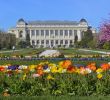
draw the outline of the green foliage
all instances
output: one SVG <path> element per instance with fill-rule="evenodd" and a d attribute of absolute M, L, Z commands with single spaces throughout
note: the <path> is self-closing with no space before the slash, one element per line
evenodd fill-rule
<path fill-rule="evenodd" d="M 93 46 L 94 44 L 92 46 L 93 40 L 93 34 L 89 26 L 88 29 L 88 30 L 84 32 L 84 35 L 81 41 L 79 43 L 78 41 L 78 46 L 81 47 L 86 48 L 91 47 L 95 47 Z"/>
<path fill-rule="evenodd" d="M 26 42 L 27 46 L 30 46 L 30 38 L 29 34 L 26 34 Z"/>
<path fill-rule="evenodd" d="M 27 43 L 25 41 L 21 41 L 17 44 L 21 47 L 19 48 L 26 48 L 27 47 Z"/>
<path fill-rule="evenodd" d="M 0 90 L 0 94 L 2 94 L 3 90 L 8 89 L 10 93 L 11 96 L 20 96 L 18 95 L 25 96 L 48 96 L 46 95 L 55 96 L 59 96 L 63 95 L 72 96 L 97 96 L 101 95 L 106 96 L 110 94 L 110 81 L 109 72 L 105 72 L 104 74 L 103 72 L 103 78 L 101 79 L 97 79 L 96 74 L 94 73 L 84 76 L 85 75 L 75 74 L 76 73 L 72 74 L 67 73 L 63 74 L 50 74 L 56 79 L 52 80 L 47 80 L 47 78 L 46 78 L 48 74 L 45 75 L 41 77 L 33 78 L 31 74 L 28 74 L 25 80 L 22 80 L 23 75 L 21 74 L 19 75 L 15 73 L 13 73 L 13 76 L 9 77 L 8 76 L 4 74 L 0 74 L 0 83 L 1 85 Z"/>
<path fill-rule="evenodd" d="M 110 42 L 105 42 L 103 46 L 104 49 L 109 50 L 110 50 Z"/>

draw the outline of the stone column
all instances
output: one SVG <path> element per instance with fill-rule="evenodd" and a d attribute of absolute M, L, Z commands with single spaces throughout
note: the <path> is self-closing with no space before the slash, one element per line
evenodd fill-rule
<path fill-rule="evenodd" d="M 81 41 L 81 34 L 80 30 L 77 30 L 78 41 Z"/>
<path fill-rule="evenodd" d="M 35 32 L 35 47 L 36 45 L 36 39 L 37 41 L 36 36 L 36 30 L 34 30 Z"/>
<path fill-rule="evenodd" d="M 30 29 L 30 43 L 32 46 L 32 41 L 31 37 L 32 33 Z"/>

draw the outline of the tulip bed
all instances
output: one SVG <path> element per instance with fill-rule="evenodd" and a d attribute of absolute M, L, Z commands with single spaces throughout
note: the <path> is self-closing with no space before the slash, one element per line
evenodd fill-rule
<path fill-rule="evenodd" d="M 57 63 L 43 62 L 41 62 L 35 65 L 13 65 L 9 64 L 3 65 L 0 66 L 0 95 L 7 96 L 48 96 L 46 95 L 53 96 L 60 96 L 64 95 L 71 96 L 100 96 L 98 95 L 109 96 L 110 94 L 110 63 L 108 62 L 100 63 L 100 67 L 99 65 L 97 66 L 95 62 L 90 63 L 84 66 L 82 65 L 76 65 L 69 60 L 65 60 Z"/>

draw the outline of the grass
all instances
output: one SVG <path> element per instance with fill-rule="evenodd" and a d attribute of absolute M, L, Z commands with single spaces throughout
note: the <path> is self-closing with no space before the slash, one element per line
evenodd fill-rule
<path fill-rule="evenodd" d="M 28 65 L 39 64 L 40 62 L 44 62 L 48 60 L 33 60 L 27 61 L 29 60 L 25 61 L 27 60 L 1 60 L 0 63 L 0 65 L 9 64 L 15 65 L 13 64 L 17 65 L 15 64 L 20 65 Z M 73 61 L 73 64 L 81 64 L 86 65 L 92 62 L 96 62 L 97 66 L 98 66 L 102 63 L 107 62 L 109 61 Z M 58 64 L 61 60 L 57 61 L 59 60 L 54 61 L 56 60 L 49 60 L 50 63 L 54 63 Z"/>
<path fill-rule="evenodd" d="M 8 97 L 0 97 L 0 100 L 110 100 L 110 96 L 31 96 L 33 97 L 26 96 L 28 97 L 22 96 L 12 96 Z"/>
<path fill-rule="evenodd" d="M 26 56 L 33 55 L 39 54 L 37 53 L 44 51 L 42 50 L 47 50 L 43 48 L 37 49 L 29 48 L 27 49 L 20 49 L 20 51 L 10 52 L 6 52 L 0 53 L 1 56 L 9 56 L 22 55 Z M 59 48 L 61 49 L 56 49 L 58 50 L 65 55 L 74 55 L 78 54 L 83 55 L 95 55 L 100 53 L 92 52 L 88 52 L 80 51 L 77 49 L 69 48 L 67 49 L 63 48 Z"/>

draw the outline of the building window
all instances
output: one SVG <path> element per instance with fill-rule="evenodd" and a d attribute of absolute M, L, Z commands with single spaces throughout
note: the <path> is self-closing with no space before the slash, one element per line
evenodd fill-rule
<path fill-rule="evenodd" d="M 68 40 L 65 40 L 65 44 L 68 44 Z"/>
<path fill-rule="evenodd" d="M 60 44 L 63 44 L 63 40 L 60 40 Z"/>
<path fill-rule="evenodd" d="M 63 30 L 60 30 L 60 36 L 63 36 Z"/>
<path fill-rule="evenodd" d="M 35 36 L 35 32 L 36 31 L 32 30 L 31 31 L 32 36 Z"/>
<path fill-rule="evenodd" d="M 53 35 L 54 33 L 54 31 L 52 30 L 50 30 L 50 34 Z"/>
<path fill-rule="evenodd" d="M 53 42 L 55 41 L 51 40 L 51 44 L 55 43 Z"/>
<path fill-rule="evenodd" d="M 36 30 L 36 36 L 39 36 L 39 30 Z"/>
<path fill-rule="evenodd" d="M 44 30 L 41 30 L 41 36 L 44 36 Z"/>
<path fill-rule="evenodd" d="M 49 30 L 46 30 L 46 36 L 49 36 Z"/>
<path fill-rule="evenodd" d="M 77 34 L 77 30 L 74 30 L 74 36 L 78 35 Z"/>
<path fill-rule="evenodd" d="M 58 40 L 56 40 L 55 43 L 58 44 Z"/>
<path fill-rule="evenodd" d="M 72 36 L 72 30 L 69 30 L 69 36 Z"/>
<path fill-rule="evenodd" d="M 68 30 L 63 31 L 65 32 L 65 36 L 68 36 Z"/>
<path fill-rule="evenodd" d="M 54 31 L 52 30 L 50 30 L 50 34 L 51 38 L 54 38 Z"/>
<path fill-rule="evenodd" d="M 39 40 L 37 40 L 36 43 L 39 44 Z"/>
<path fill-rule="evenodd" d="M 33 39 L 32 41 L 32 45 L 35 45 L 35 41 Z"/>
<path fill-rule="evenodd" d="M 49 40 L 46 40 L 46 44 L 49 44 Z"/>
<path fill-rule="evenodd" d="M 74 41 L 70 40 L 70 44 L 74 43 L 72 42 Z"/>
<path fill-rule="evenodd" d="M 44 44 L 44 40 L 41 40 L 41 44 Z"/>
<path fill-rule="evenodd" d="M 58 30 L 55 30 L 55 36 L 58 36 Z"/>

